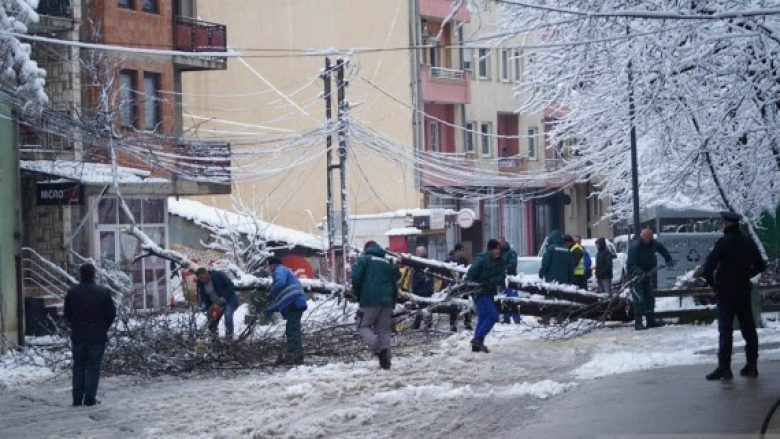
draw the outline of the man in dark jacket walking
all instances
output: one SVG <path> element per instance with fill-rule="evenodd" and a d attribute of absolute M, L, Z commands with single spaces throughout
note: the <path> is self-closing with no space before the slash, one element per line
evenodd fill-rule
<path fill-rule="evenodd" d="M 539 278 L 547 282 L 555 282 L 563 284 L 573 284 L 573 274 L 572 259 L 570 251 L 563 243 L 563 238 L 559 230 L 552 230 L 547 238 L 547 244 L 542 259 Z"/>
<path fill-rule="evenodd" d="M 606 244 L 606 240 L 602 237 L 596 240 L 596 244 L 597 250 L 595 271 L 599 292 L 609 294 L 612 290 L 613 266 L 613 259 L 615 256 L 609 250 Z"/>
<path fill-rule="evenodd" d="M 711 373 L 706 376 L 706 380 L 728 380 L 732 378 L 731 362 L 734 316 L 739 319 L 741 333 L 745 341 L 746 365 L 739 373 L 746 377 L 757 377 L 758 339 L 751 308 L 751 286 L 750 279 L 766 269 L 766 265 L 756 245 L 751 239 L 739 231 L 740 216 L 731 212 L 723 212 L 722 217 L 722 227 L 724 235 L 716 244 L 708 256 L 702 269 L 705 280 L 713 289 L 717 298 L 717 305 L 719 329 L 718 367 Z"/>
<path fill-rule="evenodd" d="M 234 332 L 233 314 L 239 305 L 239 301 L 235 291 L 235 287 L 233 283 L 225 273 L 217 270 L 211 270 L 201 267 L 196 270 L 198 298 L 201 312 L 207 312 L 211 313 L 212 306 L 215 305 L 219 306 L 219 313 L 215 316 L 210 316 L 209 330 L 216 336 L 219 323 L 223 315 L 225 320 L 225 335 L 228 340 L 232 339 Z"/>
<path fill-rule="evenodd" d="M 392 332 L 392 313 L 398 292 L 397 275 L 392 263 L 385 258 L 386 252 L 373 241 L 368 241 L 365 246 L 363 254 L 359 257 L 352 271 L 352 288 L 360 307 L 358 318 L 359 333 L 372 351 L 378 355 L 380 368 L 385 369 L 390 369 L 391 365 L 390 345 Z"/>
<path fill-rule="evenodd" d="M 673 267 L 674 262 L 665 246 L 653 238 L 653 229 L 646 227 L 640 232 L 640 238 L 629 250 L 627 260 L 627 270 L 629 275 L 638 276 L 638 281 L 634 284 L 632 300 L 636 331 L 658 326 L 655 321 L 654 313 L 655 305 L 655 300 L 653 288 L 657 264 L 656 253 L 660 254 L 664 257 L 667 267 Z M 647 326 L 643 326 L 642 317 L 646 316 Z"/>
<path fill-rule="evenodd" d="M 70 289 L 67 293 L 64 304 L 64 316 L 71 328 L 71 335 L 73 364 L 72 393 L 74 406 L 92 406 L 97 404 L 96 396 L 99 380 L 102 360 L 108 338 L 107 333 L 116 316 L 116 309 L 111 294 L 107 288 L 97 285 L 95 281 L 96 271 L 94 265 L 88 263 L 82 265 L 79 271 L 80 283 Z"/>
<path fill-rule="evenodd" d="M 285 335 L 287 344 L 287 358 L 280 358 L 280 363 L 299 365 L 304 364 L 304 355 L 302 343 L 302 334 L 301 321 L 303 313 L 307 308 L 306 298 L 301 283 L 291 270 L 283 265 L 281 259 L 274 257 L 269 257 L 266 262 L 271 273 L 273 282 L 268 294 L 268 301 L 272 304 L 264 311 L 268 317 L 278 311 L 286 321 Z"/>
<path fill-rule="evenodd" d="M 465 277 L 467 281 L 478 283 L 480 287 L 474 298 L 477 316 L 477 323 L 471 343 L 473 352 L 490 352 L 484 344 L 484 339 L 498 320 L 498 312 L 494 303 L 494 298 L 499 288 L 505 287 L 506 269 L 505 264 L 501 257 L 501 250 L 499 242 L 494 239 L 490 239 L 487 244 L 487 252 L 477 256 L 474 262 L 469 268 Z"/>

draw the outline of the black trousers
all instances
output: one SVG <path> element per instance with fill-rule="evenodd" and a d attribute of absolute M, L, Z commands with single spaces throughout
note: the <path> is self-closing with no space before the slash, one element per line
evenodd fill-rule
<path fill-rule="evenodd" d="M 746 343 L 745 351 L 748 364 L 756 364 L 758 355 L 758 339 L 756 328 L 751 309 L 750 285 L 725 289 L 718 296 L 719 342 L 719 349 L 718 356 L 719 366 L 729 368 L 731 363 L 733 336 L 733 324 L 735 316 L 739 319 L 741 333 Z"/>
<path fill-rule="evenodd" d="M 73 366 L 72 391 L 73 401 L 75 405 L 85 404 L 90 405 L 95 403 L 99 380 L 102 360 L 106 345 L 105 343 L 72 343 Z"/>

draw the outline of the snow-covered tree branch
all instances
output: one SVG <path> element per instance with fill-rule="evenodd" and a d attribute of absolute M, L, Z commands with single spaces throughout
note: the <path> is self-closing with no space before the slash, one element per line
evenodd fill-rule
<path fill-rule="evenodd" d="M 639 139 L 640 179 L 640 201 L 643 205 L 670 202 L 718 207 L 742 213 L 753 226 L 767 212 L 774 212 L 780 200 L 780 151 L 777 140 L 780 93 L 778 54 L 780 50 L 780 16 L 760 0 L 738 1 L 732 0 L 647 2 L 619 0 L 567 0 L 549 8 L 549 2 L 529 1 L 505 4 L 503 31 L 522 35 L 526 29 L 543 28 L 543 43 L 534 54 L 525 53 L 527 69 L 525 81 L 517 87 L 521 112 L 545 111 L 552 115 L 548 142 L 568 160 L 565 170 L 582 179 L 597 179 L 601 196 L 614 202 L 609 219 L 617 220 L 631 217 L 629 129 L 635 123 Z M 628 101 L 632 92 L 635 104 L 635 118 L 630 119 Z"/>
<path fill-rule="evenodd" d="M 0 36 L 0 55 L 3 85 L 14 90 L 15 97 L 19 103 L 19 111 L 26 116 L 37 116 L 48 102 L 48 98 L 44 89 L 46 72 L 38 67 L 37 63 L 30 58 L 31 48 L 29 44 L 22 43 L 15 37 L 7 33 L 27 33 L 29 25 L 38 21 L 39 17 L 35 10 L 38 0 L 3 0 L 0 4 L 0 34 L 5 34 Z"/>

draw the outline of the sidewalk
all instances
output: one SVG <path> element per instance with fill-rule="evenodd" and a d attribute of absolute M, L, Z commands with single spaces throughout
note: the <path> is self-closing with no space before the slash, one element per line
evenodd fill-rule
<path fill-rule="evenodd" d="M 736 377 L 730 382 L 707 382 L 704 377 L 715 365 L 683 366 L 617 375 L 590 382 L 550 403 L 523 426 L 512 430 L 504 437 L 555 438 L 749 438 L 757 438 L 764 418 L 771 406 L 780 396 L 780 362 L 759 362 L 760 377 L 749 380 L 737 375 L 745 358 L 737 353 L 733 367 Z M 780 408 L 771 422 L 767 437 L 780 437 Z"/>

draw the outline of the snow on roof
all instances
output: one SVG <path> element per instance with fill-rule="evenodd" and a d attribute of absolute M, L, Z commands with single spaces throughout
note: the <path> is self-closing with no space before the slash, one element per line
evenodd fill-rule
<path fill-rule="evenodd" d="M 414 227 L 405 227 L 403 228 L 394 228 L 389 230 L 384 234 L 387 236 L 399 236 L 414 235 L 418 235 L 422 233 L 422 231 Z"/>
<path fill-rule="evenodd" d="M 430 216 L 432 209 L 412 208 L 414 209 L 401 209 L 394 211 L 383 212 L 371 214 L 350 214 L 349 218 L 353 220 L 366 219 L 398 218 L 404 218 L 410 216 Z M 446 215 L 453 215 L 457 213 L 454 209 L 443 209 Z"/>
<path fill-rule="evenodd" d="M 207 205 L 198 201 L 169 197 L 168 202 L 168 209 L 170 214 L 185 218 L 196 223 L 232 229 L 240 233 L 251 234 L 257 233 L 265 240 L 272 242 L 279 242 L 324 251 L 325 247 L 321 238 L 304 232 L 265 222 L 249 216 Z"/>
<path fill-rule="evenodd" d="M 62 160 L 20 160 L 20 168 L 26 171 L 43 173 L 81 182 L 87 184 L 108 184 L 114 182 L 114 173 L 110 164 Z M 163 178 L 151 177 L 151 173 L 145 170 L 121 166 L 117 168 L 118 182 L 124 184 L 131 183 L 151 183 L 164 184 L 169 182 Z"/>

